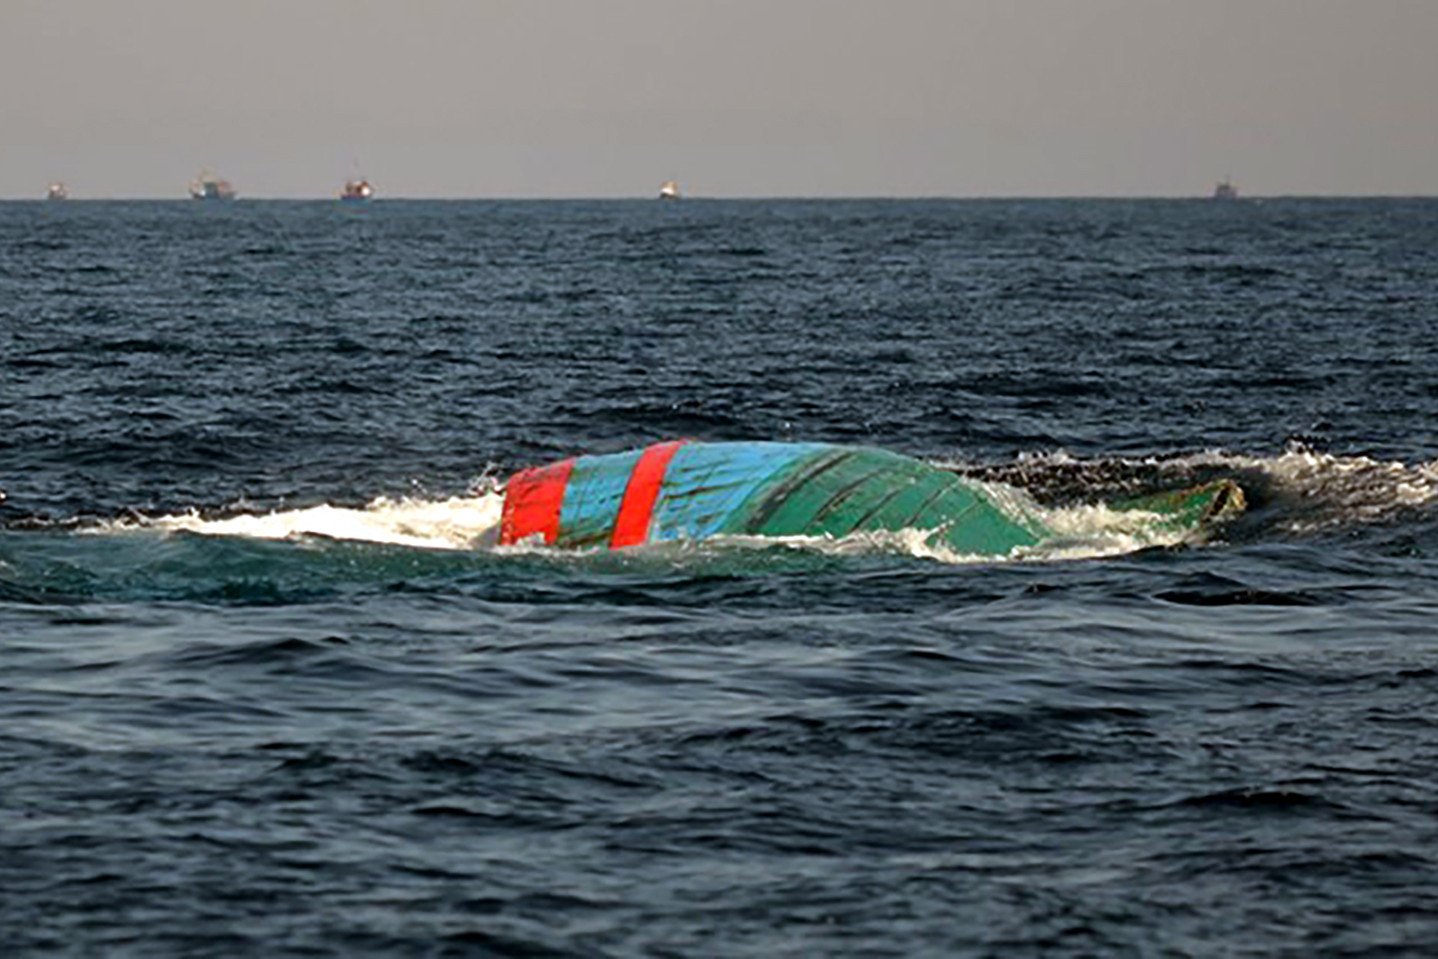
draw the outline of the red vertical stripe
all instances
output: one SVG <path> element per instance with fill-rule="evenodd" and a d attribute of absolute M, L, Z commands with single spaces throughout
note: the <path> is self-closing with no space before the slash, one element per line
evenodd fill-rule
<path fill-rule="evenodd" d="M 668 464 L 685 441 L 672 441 L 651 446 L 644 450 L 631 472 L 614 525 L 610 545 L 612 550 L 647 542 L 652 514 Z"/>
<path fill-rule="evenodd" d="M 561 509 L 566 488 L 574 463 L 572 458 L 551 465 L 524 470 L 512 476 L 506 486 L 501 518 L 499 544 L 511 545 L 538 533 L 546 544 L 553 544 L 559 531 Z"/>

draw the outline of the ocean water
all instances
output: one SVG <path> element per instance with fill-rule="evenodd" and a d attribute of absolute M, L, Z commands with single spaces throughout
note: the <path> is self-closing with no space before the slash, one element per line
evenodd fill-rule
<path fill-rule="evenodd" d="M 4 955 L 810 956 L 1427 953 L 1438 936 L 1438 200 L 1247 201 L 757 201 L 0 204 L 0 928 Z M 692 544 L 601 555 L 479 546 L 509 471 L 580 452 L 609 452 L 672 437 L 823 441 L 885 446 L 1030 496 L 1066 523 L 1069 549 L 995 561 L 932 554 L 918 538 Z M 1106 527 L 1102 500 L 1222 476 L 1243 486 L 1248 512 L 1203 538 L 1149 543 Z"/>

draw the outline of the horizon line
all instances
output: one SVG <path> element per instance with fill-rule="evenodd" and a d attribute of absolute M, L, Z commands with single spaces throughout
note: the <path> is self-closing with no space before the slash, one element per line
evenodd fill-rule
<path fill-rule="evenodd" d="M 958 194 L 896 194 L 835 193 L 829 194 L 684 194 L 679 201 L 1001 201 L 1056 200 L 1215 200 L 1211 193 L 1152 193 Z M 33 202 L 62 205 L 73 202 L 171 202 L 209 206 L 249 202 L 311 202 L 334 203 L 347 202 L 337 195 L 241 194 L 227 200 L 209 200 L 180 195 L 119 195 L 69 196 L 62 200 L 53 200 L 43 195 L 0 196 L 0 202 Z M 670 204 L 674 200 L 662 200 L 654 194 L 534 195 L 376 195 L 351 206 L 387 202 L 602 202 L 658 201 Z M 1224 202 L 1283 199 L 1421 199 L 1438 197 L 1438 192 L 1352 193 L 1296 193 L 1242 193 L 1236 198 L 1218 200 Z"/>

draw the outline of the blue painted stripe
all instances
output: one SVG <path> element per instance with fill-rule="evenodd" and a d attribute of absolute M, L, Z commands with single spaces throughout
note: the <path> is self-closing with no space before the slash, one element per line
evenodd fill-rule
<path fill-rule="evenodd" d="M 569 547 L 607 546 L 619 511 L 632 469 L 642 454 L 642 449 L 615 454 L 578 457 L 571 472 L 560 514 L 560 526 L 557 541 L 558 545 Z"/>
<path fill-rule="evenodd" d="M 653 512 L 650 528 L 650 540 L 701 539 L 716 535 L 742 531 L 744 518 L 736 511 L 758 491 L 781 480 L 792 472 L 797 464 L 834 449 L 830 444 L 806 443 L 742 442 L 713 444 L 690 443 L 679 449 L 670 463 Z"/>

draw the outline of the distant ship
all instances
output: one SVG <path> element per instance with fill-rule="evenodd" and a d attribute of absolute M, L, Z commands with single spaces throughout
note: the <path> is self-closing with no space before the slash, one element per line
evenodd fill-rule
<path fill-rule="evenodd" d="M 346 182 L 340 195 L 340 200 L 348 202 L 360 202 L 369 200 L 373 197 L 374 191 L 372 185 L 365 179 L 351 179 Z"/>
<path fill-rule="evenodd" d="M 1238 191 L 1229 178 L 1225 178 L 1216 184 L 1212 196 L 1216 200 L 1234 200 L 1238 198 Z"/>
<path fill-rule="evenodd" d="M 69 198 L 68 190 L 65 184 L 59 181 L 55 181 L 49 185 L 46 200 L 55 201 L 65 200 Z"/>
<path fill-rule="evenodd" d="M 202 171 L 200 175 L 189 185 L 189 193 L 191 198 L 197 200 L 232 200 L 236 198 L 237 194 L 231 183 L 226 180 L 218 178 L 206 171 Z"/>
<path fill-rule="evenodd" d="M 661 185 L 659 191 L 658 198 L 664 200 L 676 200 L 680 198 L 680 193 L 677 181 L 673 180 L 666 180 Z"/>

